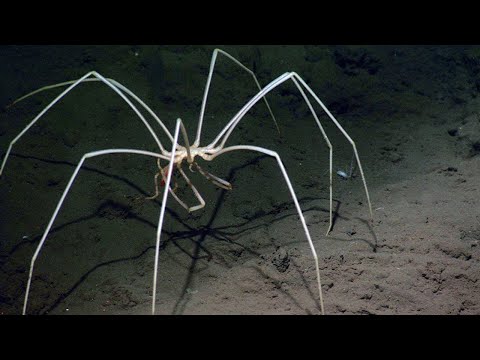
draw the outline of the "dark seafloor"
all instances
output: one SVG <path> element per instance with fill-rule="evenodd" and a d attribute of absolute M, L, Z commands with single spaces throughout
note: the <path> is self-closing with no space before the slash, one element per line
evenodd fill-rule
<path fill-rule="evenodd" d="M 40 87 L 78 78 L 92 69 L 125 85 L 151 106 L 173 133 L 176 117 L 184 119 L 190 139 L 194 137 L 213 48 L 222 48 L 254 70 L 263 86 L 286 71 L 295 71 L 309 84 L 356 142 L 369 188 L 374 216 L 373 226 L 369 226 L 366 200 L 360 176 L 346 180 L 334 175 L 335 223 L 330 236 L 324 236 L 328 225 L 328 148 L 300 94 L 290 81 L 267 95 L 281 130 L 279 135 L 263 102 L 256 105 L 235 130 L 226 145 L 255 145 L 278 151 L 293 183 L 319 256 L 326 314 L 480 314 L 480 46 L 59 46 L 51 46 L 0 46 L 0 141 L 2 158 L 10 142 L 61 90 L 47 90 L 4 110 L 13 100 Z M 198 161 L 205 169 L 233 183 L 233 191 L 219 189 L 199 175 L 187 172 L 207 203 L 205 209 L 189 214 L 169 196 L 160 253 L 156 314 L 320 314 L 313 258 L 281 172 L 273 158 L 246 151 L 227 153 L 211 162 Z M 154 193 L 153 179 L 157 169 L 154 159 L 133 155 L 112 155 L 87 160 L 74 184 L 36 262 L 27 314 L 149 314 L 151 306 L 155 236 L 161 202 L 143 199 Z M 0 314 L 21 314 L 31 256 L 81 155 L 91 151 L 110 148 L 134 148 L 157 151 L 155 142 L 134 113 L 112 90 L 99 83 L 81 84 L 53 108 L 16 143 L 0 181 Z M 202 145 L 212 140 L 233 115 L 257 92 L 252 78 L 224 57 L 219 57 L 207 104 Z M 348 169 L 352 154 L 351 146 L 317 105 L 315 107 L 334 147 L 334 171 Z M 196 201 L 180 179 L 178 195 L 191 205 Z M 171 145 L 156 125 L 161 140 L 168 149 Z"/>

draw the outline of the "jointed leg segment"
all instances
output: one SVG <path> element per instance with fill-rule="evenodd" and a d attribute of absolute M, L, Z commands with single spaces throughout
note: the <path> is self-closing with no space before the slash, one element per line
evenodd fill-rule
<path fill-rule="evenodd" d="M 95 71 L 91 71 L 79 79 L 78 80 L 70 81 L 44 87 L 34 91 L 14 101 L 10 106 L 32 95 L 48 89 L 70 85 L 70 86 L 59 95 L 51 102 L 25 127 L 10 143 L 1 165 L 0 168 L 0 177 L 2 174 L 7 160 L 10 154 L 12 147 L 45 113 L 59 101 L 79 84 L 83 82 L 95 81 L 99 81 L 104 83 L 114 91 L 127 103 L 140 119 L 146 127 L 159 147 L 160 151 L 165 152 L 164 148 L 158 137 L 150 125 L 132 102 L 125 96 L 124 92 L 132 97 L 153 116 L 171 140 L 173 139 L 170 133 L 163 123 L 153 111 L 140 99 L 131 91 L 119 83 L 114 80 L 105 78 Z M 94 76 L 94 78 L 90 78 L 90 76 Z"/>
<path fill-rule="evenodd" d="M 327 233 L 327 235 L 332 226 L 332 214 L 333 210 L 332 199 L 332 159 L 333 149 L 329 140 L 317 116 L 300 85 L 302 85 L 318 103 L 337 127 L 352 145 L 355 155 L 357 163 L 363 182 L 368 204 L 371 222 L 373 219 L 373 214 L 371 206 L 370 198 L 366 182 L 356 146 L 354 142 L 318 97 L 299 75 L 294 72 L 287 72 L 277 78 L 267 85 L 244 106 L 227 124 L 214 140 L 214 141 L 207 146 L 208 149 L 212 149 L 219 150 L 223 149 L 228 138 L 236 126 L 250 109 L 262 98 L 268 93 L 281 84 L 290 79 L 292 80 L 299 90 L 307 103 L 330 149 L 330 224 Z"/>
<path fill-rule="evenodd" d="M 159 188 L 158 179 L 161 175 L 162 179 L 162 187 L 165 183 L 166 179 L 166 175 L 168 171 L 168 165 L 164 168 L 163 169 L 160 163 L 160 158 L 157 159 L 157 165 L 159 170 L 160 171 L 155 174 L 154 178 L 155 188 L 155 193 L 154 195 L 149 197 L 145 197 L 146 200 L 152 200 L 156 199 L 159 195 Z M 174 193 L 175 193 L 176 190 L 178 186 L 178 185 L 175 181 L 174 186 L 174 188 L 169 190 Z"/>
<path fill-rule="evenodd" d="M 242 145 L 238 145 L 225 148 L 216 153 L 215 155 L 211 156 L 210 160 L 212 160 L 216 157 L 224 153 L 232 151 L 243 150 L 247 150 L 254 151 L 266 154 L 271 156 L 275 158 L 277 162 L 288 187 L 293 201 L 294 203 L 301 222 L 315 262 L 317 281 L 321 309 L 321 313 L 324 314 L 325 313 L 324 308 L 320 274 L 319 267 L 318 257 L 315 249 L 302 211 L 296 195 L 292 185 L 285 168 L 278 153 L 267 149 L 255 146 Z"/>
<path fill-rule="evenodd" d="M 191 167 L 195 167 L 205 178 L 217 186 L 226 190 L 232 190 L 232 184 L 212 174 L 201 168 L 199 164 L 195 162 L 190 166 L 190 170 L 192 170 Z"/>
<path fill-rule="evenodd" d="M 249 69 L 242 64 L 242 63 L 226 52 L 220 49 L 215 49 L 213 52 L 210 65 L 209 74 L 207 80 L 204 94 L 202 102 L 199 120 L 196 137 L 194 144 L 194 146 L 199 146 L 200 142 L 201 135 L 203 122 L 206 103 L 209 91 L 212 77 L 218 54 L 222 54 L 248 73 L 252 76 L 255 83 L 261 92 L 262 89 L 255 74 Z M 265 96 L 264 98 L 265 103 L 274 122 L 278 132 L 281 133 L 274 115 Z"/>
<path fill-rule="evenodd" d="M 86 159 L 109 154 L 115 154 L 124 153 L 137 154 L 168 159 L 169 158 L 161 154 L 153 153 L 148 151 L 132 149 L 109 149 L 105 150 L 96 151 L 85 154 L 81 159 L 71 177 L 61 197 L 49 222 L 32 258 L 30 267 L 29 276 L 26 289 L 23 310 L 24 315 L 26 312 L 29 293 L 35 262 L 45 242 L 49 232 L 59 212 L 68 193 L 82 166 Z"/>

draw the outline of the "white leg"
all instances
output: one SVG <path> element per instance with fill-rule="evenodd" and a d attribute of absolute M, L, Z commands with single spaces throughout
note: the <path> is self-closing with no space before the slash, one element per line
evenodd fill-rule
<path fill-rule="evenodd" d="M 322 108 L 325 112 L 351 144 L 353 148 L 357 162 L 358 167 L 361 174 L 362 179 L 367 199 L 370 214 L 370 218 L 373 223 L 373 215 L 371 203 L 368 189 L 363 170 L 355 143 L 348 134 L 338 122 L 328 109 L 318 97 L 315 93 L 305 82 L 298 74 L 292 73 L 295 78 L 302 84 Z"/>
<path fill-rule="evenodd" d="M 170 162 L 168 170 L 167 177 L 165 181 L 165 187 L 162 202 L 157 231 L 156 240 L 155 256 L 154 271 L 153 286 L 152 307 L 152 315 L 155 315 L 155 310 L 157 282 L 158 265 L 160 244 L 161 232 L 163 225 L 168 192 L 172 175 L 174 162 L 175 152 L 176 147 L 178 143 L 178 137 L 180 130 L 181 120 L 177 118 L 176 128 L 175 128 L 173 144 L 172 145 L 172 150 L 170 158 Z"/>
<path fill-rule="evenodd" d="M 181 169 L 178 170 L 185 179 L 187 183 L 192 190 L 196 198 L 199 200 L 200 204 L 192 207 L 190 207 L 177 196 L 173 189 L 169 188 L 169 192 L 180 205 L 189 212 L 192 212 L 200 209 L 204 207 L 205 206 L 205 202 L 198 191 Z M 167 182 L 164 179 L 165 183 Z"/>
<path fill-rule="evenodd" d="M 329 148 L 329 196 L 329 226 L 327 230 L 326 235 L 328 235 L 333 225 L 333 188 L 332 186 L 333 178 L 332 174 L 333 170 L 333 148 L 330 141 L 323 128 L 319 119 L 308 98 L 298 83 L 295 78 L 291 78 L 297 87 L 308 106 L 311 112 L 314 117 L 317 124 Z"/>
<path fill-rule="evenodd" d="M 206 103 L 210 87 L 212 77 L 218 53 L 221 54 L 231 60 L 240 67 L 247 72 L 252 76 L 260 92 L 262 89 L 255 74 L 251 70 L 246 67 L 239 61 L 229 54 L 224 51 L 220 49 L 214 49 L 211 60 L 209 73 L 202 102 L 201 109 L 195 142 L 194 142 L 193 146 L 198 147 L 200 143 L 201 134 Z M 274 122 L 278 132 L 280 133 L 279 127 L 267 100 L 264 96 L 264 100 L 267 107 Z"/>
<path fill-rule="evenodd" d="M 187 184 L 192 190 L 195 196 L 200 203 L 198 205 L 186 208 L 188 212 L 191 212 L 196 211 L 201 209 L 205 206 L 205 202 L 199 192 L 196 188 L 191 182 L 190 180 L 181 167 L 179 164 L 178 169 L 180 173 L 187 183 Z"/>
<path fill-rule="evenodd" d="M 204 177 L 215 185 L 223 189 L 228 190 L 232 190 L 232 185 L 228 182 L 202 169 L 198 163 L 194 162 L 193 165 Z"/>
<path fill-rule="evenodd" d="M 145 104 L 139 97 L 126 87 L 120 83 L 113 79 L 109 78 L 104 78 L 110 83 L 129 95 L 135 100 L 154 118 L 164 131 L 171 141 L 173 141 L 173 138 L 170 132 L 159 118 L 148 105 Z M 46 86 L 31 92 L 17 99 L 5 108 L 8 108 L 21 101 L 33 95 L 53 88 L 62 87 L 73 84 L 79 80 L 73 80 Z M 102 82 L 104 79 L 96 78 L 86 78 L 80 81 L 83 82 Z"/>
<path fill-rule="evenodd" d="M 233 129 L 236 125 L 243 117 L 248 111 L 254 105 L 265 95 L 277 86 L 289 79 L 291 77 L 290 73 L 285 73 L 276 79 L 271 82 L 266 86 L 249 101 L 227 124 L 219 133 L 215 139 L 206 147 L 209 149 L 218 148 L 223 148 L 225 142 Z M 217 143 L 224 137 L 220 145 Z"/>
<path fill-rule="evenodd" d="M 165 180 L 165 189 L 163 195 L 162 203 L 157 231 L 155 257 L 154 274 L 153 285 L 152 308 L 152 315 L 156 314 L 155 313 L 155 309 L 157 288 L 158 265 L 160 244 L 161 234 L 165 212 L 168 190 L 170 186 L 171 179 L 173 168 L 175 154 L 175 150 L 178 144 L 178 139 L 179 133 L 183 124 L 181 119 L 177 119 L 176 128 L 175 128 L 173 144 L 172 145 L 172 149 L 167 177 Z M 205 204 L 204 201 L 200 197 L 202 204 L 202 208 Z M 195 188 L 193 186 L 194 193 L 199 195 Z M 188 178 L 185 179 L 191 184 Z M 179 170 L 183 173 L 181 169 Z"/>
<path fill-rule="evenodd" d="M 305 220 L 294 190 L 285 168 L 278 153 L 267 149 L 255 146 L 241 145 L 224 148 L 208 158 L 212 160 L 216 157 L 224 153 L 232 151 L 241 150 L 249 150 L 263 153 L 271 156 L 276 159 L 282 173 L 286 182 L 293 200 L 299 216 L 306 236 L 311 250 L 314 258 L 315 263 L 319 295 L 322 316 L 324 313 L 324 307 L 321 283 L 318 259 L 317 254 L 315 249 Z"/>
<path fill-rule="evenodd" d="M 114 91 L 130 106 L 147 128 L 156 142 L 162 152 L 165 152 L 164 148 L 157 136 L 149 124 L 133 103 L 119 90 L 119 88 L 131 96 L 143 106 L 146 110 L 150 112 L 163 128 L 167 135 L 171 138 L 171 135 L 164 125 L 148 106 L 129 90 L 122 85 L 115 81 L 110 79 L 108 80 L 93 70 L 77 80 L 48 86 L 47 86 L 30 93 L 15 101 L 12 105 L 17 102 L 21 101 L 27 97 L 39 92 L 56 87 L 65 86 L 70 84 L 70 86 L 58 96 L 39 113 L 14 139 L 10 143 L 0 168 L 0 176 L 1 176 L 7 160 L 13 146 L 38 120 L 54 105 L 81 82 L 94 81 L 100 81 L 104 83 Z M 94 76 L 96 79 L 89 79 L 89 76 Z"/>
<path fill-rule="evenodd" d="M 299 84 L 293 80 L 297 80 L 313 97 L 322 108 L 337 127 L 352 145 L 361 175 L 367 199 L 371 221 L 373 221 L 373 214 L 368 189 L 361 164 L 357 149 L 355 144 L 348 134 L 339 123 L 309 86 L 301 79 L 299 75 L 294 72 L 287 72 L 275 79 L 256 95 L 234 116 L 211 144 L 209 144 L 207 148 L 212 149 L 222 149 L 231 133 L 247 112 L 254 105 L 264 96 L 269 92 L 281 84 L 290 79 L 297 85 Z M 330 177 L 332 177 L 332 173 L 330 169 Z M 221 144 L 217 144 L 221 139 Z"/>
<path fill-rule="evenodd" d="M 328 235 L 333 225 L 333 192 L 332 188 L 333 176 L 333 148 L 329 139 L 314 109 L 304 91 L 297 81 L 294 77 L 289 77 L 284 74 L 265 87 L 265 89 L 258 94 L 245 106 L 240 111 L 229 123 L 222 133 L 221 132 L 217 138 L 219 141 L 223 133 L 226 133 L 219 147 L 223 148 L 227 139 L 235 127 L 247 112 L 250 108 L 254 106 L 261 96 L 264 96 L 263 92 L 268 92 L 285 81 L 291 78 L 297 88 L 300 92 L 315 120 L 329 148 L 329 196 L 329 226 L 326 233 Z M 215 146 L 216 142 L 214 141 L 211 145 Z"/>
<path fill-rule="evenodd" d="M 98 156 L 110 154 L 127 153 L 137 154 L 155 157 L 159 157 L 168 160 L 169 158 L 163 155 L 147 151 L 132 149 L 106 149 L 108 150 L 103 150 L 86 153 L 81 159 L 70 179 L 62 195 L 50 220 L 31 260 L 29 275 L 25 296 L 23 310 L 23 315 L 25 315 L 27 306 L 29 293 L 35 262 L 42 248 L 55 219 L 74 181 L 78 174 L 81 167 L 86 159 Z"/>

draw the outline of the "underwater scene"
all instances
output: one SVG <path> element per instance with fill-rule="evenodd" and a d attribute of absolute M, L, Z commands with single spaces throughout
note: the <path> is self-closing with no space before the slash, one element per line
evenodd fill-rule
<path fill-rule="evenodd" d="M 124 315 L 157 314 L 253 314 L 338 315 L 342 314 L 413 315 L 480 314 L 480 46 L 454 45 L 2 45 L 0 55 L 0 314 Z"/>

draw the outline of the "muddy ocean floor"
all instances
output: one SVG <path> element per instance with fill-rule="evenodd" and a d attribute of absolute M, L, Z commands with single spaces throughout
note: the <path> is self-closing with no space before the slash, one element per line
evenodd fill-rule
<path fill-rule="evenodd" d="M 264 102 L 256 105 L 236 128 L 226 145 L 256 145 L 279 152 L 296 192 L 319 259 L 326 314 L 480 314 L 480 46 L 219 46 L 255 71 L 262 86 L 289 70 L 297 72 L 322 100 L 357 145 L 372 204 L 373 223 L 370 218 L 364 187 L 358 168 L 348 180 L 335 175 L 338 170 L 348 171 L 353 154 L 351 145 L 317 104 L 313 104 L 333 146 L 333 230 L 325 237 L 329 222 L 329 150 L 308 107 L 292 82 L 285 83 L 267 96 L 279 126 L 279 134 Z M 320 314 L 320 307 L 313 256 L 281 171 L 273 158 L 247 150 L 224 154 L 211 162 L 197 160 L 202 168 L 232 183 L 232 191 L 220 189 L 197 173 L 184 169 L 207 203 L 204 209 L 189 214 L 169 196 L 159 259 L 156 314 Z M 151 310 L 155 239 L 161 201 L 144 199 L 154 193 L 155 159 L 140 156 L 115 154 L 86 160 L 67 196 L 35 264 L 27 314 L 149 314 Z M 105 83 L 80 84 L 40 119 L 14 146 L 0 180 L 0 314 L 21 314 L 30 262 L 59 199 L 83 153 L 111 148 L 159 149 L 136 114 Z M 185 122 L 190 139 L 194 139 L 213 46 L 5 46 L 0 48 L 0 107 L 4 108 L 18 97 L 43 86 L 79 78 L 92 69 L 123 84 L 151 106 L 172 133 L 178 116 Z M 228 121 L 257 92 L 252 77 L 220 55 L 209 95 L 201 144 L 209 144 Z M 3 157 L 11 141 L 62 89 L 43 91 L 0 112 L 0 151 Z M 174 173 L 178 196 L 192 207 L 197 201 L 178 173 Z M 172 144 L 159 125 L 147 118 L 167 149 Z"/>

